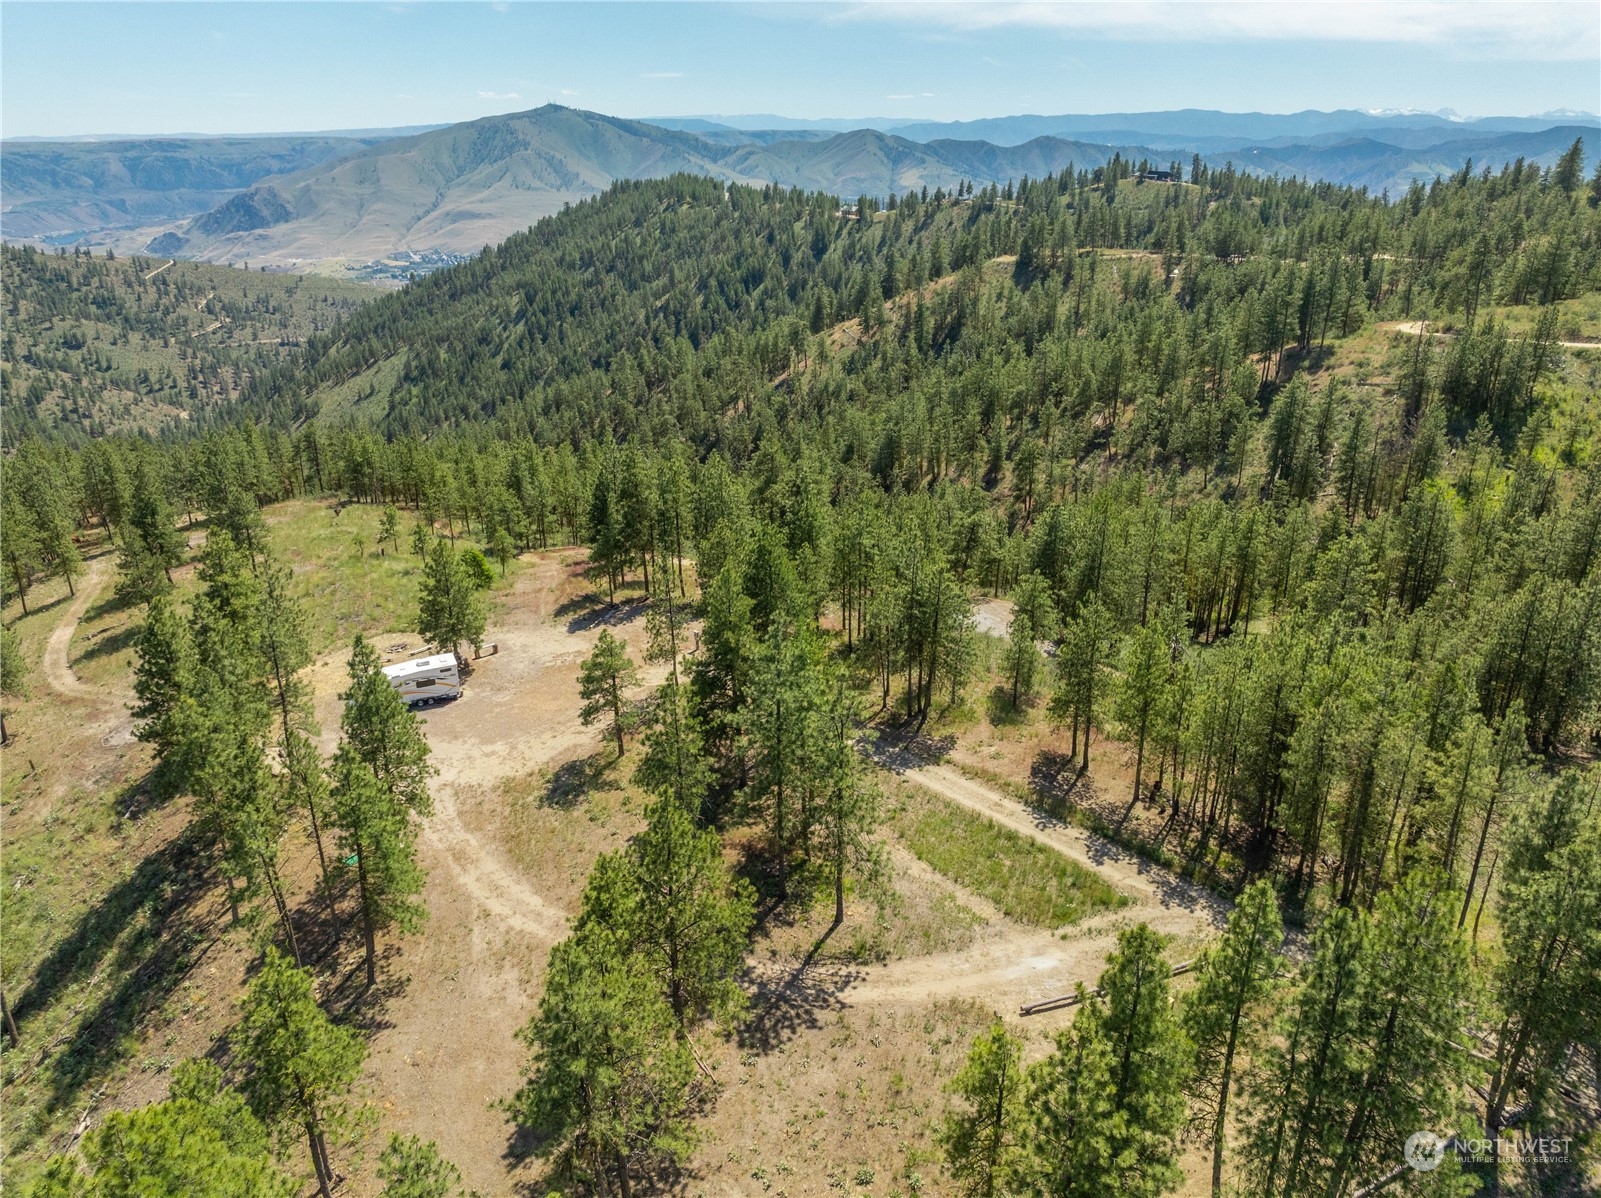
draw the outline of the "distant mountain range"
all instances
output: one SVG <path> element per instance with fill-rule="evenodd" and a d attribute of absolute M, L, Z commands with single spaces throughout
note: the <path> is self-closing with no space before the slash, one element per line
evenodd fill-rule
<path fill-rule="evenodd" d="M 735 182 L 796 186 L 851 197 L 995 182 L 1105 164 L 1114 154 L 1163 163 L 1198 154 L 1212 166 L 1230 162 L 1245 171 L 1310 177 L 1398 193 L 1413 181 L 1459 170 L 1466 159 L 1495 168 L 1518 157 L 1547 166 L 1578 137 L 1601 149 L 1601 122 L 1589 114 L 1456 120 L 1439 114 L 1338 112 L 1235 114 L 1207 111 L 1009 117 L 953 123 L 807 122 L 771 117 L 625 119 L 550 104 L 534 110 L 427 129 L 245 138 L 172 138 L 117 141 L 7 141 L 0 148 L 0 230 L 7 240 L 72 242 L 215 261 L 245 261 L 280 268 L 366 266 L 391 258 L 398 274 L 414 268 L 419 256 L 467 255 L 619 180 L 692 172 Z"/>
<path fill-rule="evenodd" d="M 76 233 L 145 226 L 191 216 L 214 206 L 265 177 L 290 173 L 352 153 L 393 136 L 383 133 L 357 137 L 322 134 L 229 138 L 156 138 L 107 141 L 7 141 L 0 144 L 0 231 L 7 240 L 69 238 Z"/>
<path fill-rule="evenodd" d="M 943 139 L 988 141 L 1005 147 L 1044 136 L 1110 143 L 1133 141 L 1154 148 L 1201 148 L 1201 143 L 1214 142 L 1230 147 L 1261 142 L 1307 142 L 1322 138 L 1343 139 L 1365 134 L 1388 143 L 1430 145 L 1492 132 L 1526 132 L 1542 130 L 1557 124 L 1598 124 L 1594 113 L 1566 112 L 1527 117 L 1490 117 L 1465 120 L 1441 113 L 1308 110 L 1290 114 L 1234 113 L 1202 108 L 1138 113 L 1023 115 L 950 122 L 931 122 L 889 118 L 805 121 L 768 115 L 643 118 L 658 126 L 705 134 L 716 130 L 840 132 L 869 127 L 921 142 Z"/>

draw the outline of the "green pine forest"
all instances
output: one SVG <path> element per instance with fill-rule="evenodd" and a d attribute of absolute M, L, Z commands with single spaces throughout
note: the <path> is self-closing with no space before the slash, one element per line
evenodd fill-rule
<path fill-rule="evenodd" d="M 306 617 L 262 518 L 286 499 L 324 498 L 381 512 L 381 543 L 420 562 L 419 632 L 444 651 L 485 642 L 486 591 L 521 553 L 582 544 L 597 594 L 645 610 L 649 647 L 640 661 L 607 632 L 582 667 L 583 719 L 635 765 L 645 827 L 593 867 L 570 935 L 550 953 L 520 1091 L 493 1096 L 536 1143 L 561 1194 L 671 1193 L 719 1091 L 696 1048 L 742 1028 L 764 1001 L 739 981 L 754 928 L 777 911 L 818 903 L 837 925 L 882 874 L 890 797 L 871 750 L 950 733 L 981 674 L 1002 706 L 1051 728 L 1059 789 L 1031 801 L 1116 839 L 1230 903 L 1227 925 L 1184 977 L 1161 935 L 1132 925 L 1043 1054 L 999 1021 L 977 1036 L 928 1122 L 941 1149 L 929 1193 L 1141 1198 L 1176 1192 L 1276 1196 L 1594 1194 L 1601 979 L 1601 347 L 1601 194 L 1579 144 L 1555 167 L 1463 172 L 1397 196 L 1191 165 L 1181 183 L 1151 182 L 1129 162 L 985 189 L 850 200 L 687 177 L 618 184 L 474 258 L 367 301 L 320 282 L 221 270 L 242 288 L 218 313 L 297 343 L 257 355 L 193 348 L 143 367 L 133 349 L 184 336 L 204 293 L 198 269 L 7 250 L 3 586 L 20 611 L 49 578 L 79 579 L 90 534 L 116 546 L 118 598 L 144 611 L 135 674 L 137 735 L 154 753 L 151 792 L 192 798 L 190 843 L 268 940 L 230 1042 L 232 1066 L 183 1065 L 165 1102 L 109 1119 L 22 1191 L 37 1195 L 283 1193 L 299 1177 L 332 1194 L 361 1105 L 351 1096 L 366 1042 L 315 1001 L 315 956 L 289 913 L 280 874 L 289 824 L 316 829 L 322 932 L 361 946 L 366 986 L 381 982 L 386 937 L 428 934 L 417 836 L 431 810 L 429 745 L 359 637 L 350 654 L 338 753 L 322 759 L 309 736 Z M 1411 1132 L 1461 1137 L 1569 1136 L 1573 1155 L 1542 1170 L 1449 1150 L 1437 1170 L 1395 1172 Z M 385 1195 L 446 1195 L 458 1175 L 431 1144 L 395 1135 L 382 1155 Z M 1093 741 L 1124 755 L 1128 826 L 1074 804 Z M 1011 601 L 1003 643 L 983 651 L 974 608 L 988 596 Z M 171 585 L 196 520 L 208 528 L 195 586 Z M 6 693 L 26 686 L 30 665 L 7 643 Z M 647 664 L 667 675 L 647 701 L 629 701 Z M 4 977 L 6 999 L 27 1015 L 27 975 Z M 1116 905 L 1084 880 L 1083 909 Z"/>

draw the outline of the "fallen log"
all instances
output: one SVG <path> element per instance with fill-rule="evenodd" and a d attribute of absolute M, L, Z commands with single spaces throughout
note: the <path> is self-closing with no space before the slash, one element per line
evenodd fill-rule
<path fill-rule="evenodd" d="M 1046 1011 L 1061 1009 L 1073 1006 L 1088 998 L 1099 997 L 1105 993 L 1099 987 L 1086 991 L 1076 991 L 1070 994 L 1056 996 L 1020 1006 L 1020 1016 L 1027 1016 Z M 1197 963 L 1194 959 L 1178 964 L 1172 968 L 1170 976 L 1178 976 L 1192 971 Z"/>

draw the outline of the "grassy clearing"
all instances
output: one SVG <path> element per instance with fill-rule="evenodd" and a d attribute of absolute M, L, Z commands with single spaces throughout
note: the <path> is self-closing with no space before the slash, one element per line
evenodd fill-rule
<path fill-rule="evenodd" d="M 1093 872 L 1069 860 L 1052 849 L 937 796 L 907 793 L 899 800 L 891 814 L 891 826 L 917 857 L 945 876 L 994 903 L 1010 918 L 1038 927 L 1059 928 L 1079 921 L 1099 911 L 1120 907 L 1127 901 Z"/>
<path fill-rule="evenodd" d="M 273 550 L 291 568 L 297 581 L 297 596 L 305 613 L 312 650 L 317 653 L 348 642 L 358 630 L 367 633 L 414 628 L 422 564 L 410 551 L 411 529 L 417 518 L 411 512 L 400 512 L 400 545 L 379 545 L 377 538 L 383 507 L 364 504 L 348 505 L 338 512 L 328 502 L 296 500 L 270 506 L 265 513 Z M 497 570 L 491 597 L 508 587 L 519 566 L 513 562 L 504 581 Z M 476 544 L 472 537 L 458 536 L 458 548 Z"/>
<path fill-rule="evenodd" d="M 325 502 L 298 500 L 275 505 L 265 513 L 273 550 L 292 569 L 297 583 L 296 593 L 304 611 L 314 653 L 348 642 L 356 631 L 409 629 L 415 622 L 421 562 L 409 552 L 410 522 L 402 517 L 400 547 L 377 544 L 378 525 L 383 509 L 374 505 L 349 505 L 335 516 L 336 509 Z"/>

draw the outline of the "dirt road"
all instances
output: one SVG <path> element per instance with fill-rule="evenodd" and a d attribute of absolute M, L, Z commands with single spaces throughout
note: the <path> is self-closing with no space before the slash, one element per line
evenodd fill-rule
<path fill-rule="evenodd" d="M 110 571 L 108 556 L 103 555 L 90 561 L 87 570 L 77 584 L 77 594 L 48 638 L 42 663 L 47 683 L 57 693 L 71 697 L 98 699 L 105 697 L 101 689 L 82 683 L 71 670 L 69 658 L 70 643 L 79 623 L 97 596 Z"/>
<path fill-rule="evenodd" d="M 1424 333 L 1427 327 L 1426 322 L 1420 321 L 1399 321 L 1380 324 L 1379 328 L 1410 336 L 1417 336 Z M 1601 341 L 1591 340 L 1564 340 L 1553 343 L 1559 346 L 1571 349 L 1601 349 Z M 1433 338 L 1447 339 L 1455 335 L 1451 332 L 1441 331 L 1432 331 L 1427 334 Z"/>
<path fill-rule="evenodd" d="M 878 764 L 896 775 L 1049 847 L 1101 876 L 1130 900 L 1127 906 L 1086 920 L 1061 937 L 1012 925 L 959 953 L 910 959 L 873 971 L 841 991 L 849 1003 L 892 1003 L 963 996 L 993 1002 L 998 1009 L 1013 1009 L 1021 1003 L 1071 991 L 1078 981 L 1093 982 L 1120 930 L 1142 922 L 1175 941 L 1195 942 L 1223 927 L 1230 905 L 1204 889 L 1102 838 L 1039 812 L 950 766 L 928 762 L 906 747 L 884 744 L 872 754 Z"/>

